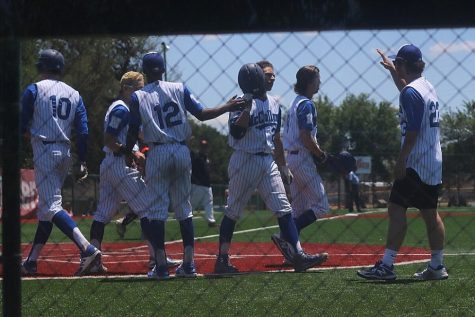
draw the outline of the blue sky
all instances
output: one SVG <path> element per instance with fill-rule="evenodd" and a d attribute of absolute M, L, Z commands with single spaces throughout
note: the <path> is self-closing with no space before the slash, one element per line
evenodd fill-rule
<path fill-rule="evenodd" d="M 391 54 L 395 54 L 401 45 L 408 43 L 413 43 L 421 48 L 426 65 L 425 75 L 435 86 L 439 96 L 441 112 L 455 110 L 466 101 L 475 100 L 475 29 L 425 29 L 421 30 L 379 30 L 271 33 L 162 36 L 156 39 L 159 43 L 164 42 L 170 47 L 166 53 L 167 65 L 171 77 L 179 75 L 179 80 L 184 82 L 206 107 L 213 107 L 222 103 L 230 97 L 240 92 L 237 82 L 237 72 L 243 64 L 264 59 L 270 60 L 274 65 L 277 76 L 272 94 L 280 96 L 282 104 L 287 108 L 295 96 L 292 87 L 297 69 L 309 63 L 320 67 L 322 83 L 319 94 L 328 96 L 337 106 L 349 94 L 367 93 L 376 103 L 385 100 L 397 105 L 398 93 L 387 72 L 379 63 L 380 58 L 375 49 L 379 48 Z M 219 129 L 225 129 L 226 116 L 208 122 Z M 162 50 L 158 44 L 157 50 Z"/>

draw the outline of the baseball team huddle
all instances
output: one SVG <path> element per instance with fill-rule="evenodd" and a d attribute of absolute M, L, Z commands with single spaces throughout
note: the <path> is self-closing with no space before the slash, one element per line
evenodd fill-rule
<path fill-rule="evenodd" d="M 80 183 L 87 175 L 86 155 L 87 151 L 88 127 L 86 108 L 79 93 L 60 80 L 64 67 L 64 57 L 56 49 L 41 50 L 36 65 L 41 80 L 28 86 L 22 96 L 21 131 L 32 144 L 36 182 L 39 195 L 38 226 L 29 255 L 22 263 L 22 272 L 26 275 L 37 274 L 37 260 L 55 225 L 79 247 L 80 263 L 76 276 L 108 272 L 102 261 L 101 248 L 105 227 L 118 212 L 120 203 L 124 200 L 140 220 L 141 230 L 148 245 L 152 265 L 147 277 L 160 280 L 169 278 L 171 268 L 176 266 L 175 277 L 197 277 L 194 259 L 194 232 L 192 207 L 190 200 L 192 168 L 188 141 L 193 134 L 187 118 L 189 113 L 202 122 L 228 113 L 228 144 L 233 149 L 228 168 L 229 183 L 227 203 L 219 229 L 219 243 L 214 270 L 215 274 L 232 274 L 240 271 L 230 261 L 231 243 L 235 226 L 253 193 L 257 190 L 267 207 L 276 216 L 280 230 L 270 238 L 285 258 L 285 263 L 299 273 L 324 263 L 329 255 L 325 252 L 310 254 L 304 251 L 299 240 L 300 232 L 329 211 L 329 204 L 318 168 L 326 163 L 343 176 L 355 168 L 354 158 L 345 151 L 337 155 L 326 154 L 317 141 L 317 110 L 312 98 L 320 89 L 320 70 L 314 65 L 303 66 L 296 73 L 295 98 L 282 125 L 282 108 L 278 99 L 270 94 L 276 77 L 273 65 L 266 60 L 243 65 L 238 72 L 238 83 L 243 93 L 214 108 L 205 108 L 184 83 L 162 81 L 166 63 L 159 52 L 149 52 L 142 57 L 142 73 L 130 71 L 121 76 L 119 96 L 107 109 L 104 120 L 104 158 L 100 166 L 100 195 L 88 240 L 62 206 L 61 189 L 71 167 L 71 131 L 74 125 L 79 163 L 73 174 Z M 420 279 L 444 279 L 449 276 L 442 262 L 443 252 L 444 226 L 436 210 L 441 177 L 441 159 L 438 118 L 438 103 L 434 88 L 421 74 L 422 53 L 413 44 L 402 46 L 393 62 L 380 51 L 382 65 L 389 70 L 400 93 L 401 151 L 396 164 L 395 177 L 388 210 L 390 217 L 386 249 L 383 258 L 373 267 L 357 271 L 360 277 L 371 279 L 396 279 L 393 263 L 404 238 L 406 224 L 401 224 L 409 205 L 420 209 L 427 226 L 432 256 L 427 268 L 413 277 Z M 167 257 L 165 245 L 165 224 L 170 211 L 179 223 L 183 244 L 183 258 L 179 262 Z M 138 148 L 137 143 L 148 145 L 147 158 Z"/>

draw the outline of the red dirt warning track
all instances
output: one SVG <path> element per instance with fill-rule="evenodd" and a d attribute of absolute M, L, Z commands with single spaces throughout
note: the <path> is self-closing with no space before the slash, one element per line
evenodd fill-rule
<path fill-rule="evenodd" d="M 353 267 L 368 266 L 374 264 L 381 256 L 384 250 L 384 246 L 377 246 L 346 244 L 327 244 L 305 243 L 304 248 L 308 253 L 329 252 L 329 260 L 319 267 L 326 268 Z M 283 257 L 272 243 L 246 243 L 234 242 L 231 248 L 231 261 L 242 272 L 259 272 L 293 270 L 292 268 L 281 266 Z M 143 275 L 147 273 L 148 255 L 148 247 L 142 243 L 103 243 L 103 263 L 108 269 L 107 275 Z M 38 262 L 38 276 L 49 277 L 72 276 L 78 268 L 79 262 L 79 254 L 76 245 L 67 243 L 68 244 L 47 244 L 44 248 Z M 213 272 L 214 265 L 218 248 L 217 243 L 195 242 L 195 261 L 198 274 L 209 274 Z M 417 261 L 427 260 L 431 257 L 428 251 L 421 248 L 403 247 L 398 256 L 398 262 Z M 174 243 L 166 245 L 167 253 L 170 257 L 182 259 L 182 243 Z M 22 245 L 22 251 L 25 258 L 28 253 L 30 245 Z M 3 274 L 3 267 L 0 267 L 0 274 Z"/>

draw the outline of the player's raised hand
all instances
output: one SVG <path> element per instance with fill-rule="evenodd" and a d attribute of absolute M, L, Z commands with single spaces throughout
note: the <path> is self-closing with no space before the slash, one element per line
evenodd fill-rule
<path fill-rule="evenodd" d="M 381 56 L 382 60 L 380 62 L 381 65 L 385 68 L 389 70 L 395 70 L 394 64 L 392 62 L 380 49 L 376 49 L 377 53 Z"/>
<path fill-rule="evenodd" d="M 238 98 L 236 94 L 235 96 L 234 96 L 226 102 L 226 106 L 229 107 L 229 111 L 234 111 L 239 110 L 246 106 L 246 100 L 242 98 Z"/>

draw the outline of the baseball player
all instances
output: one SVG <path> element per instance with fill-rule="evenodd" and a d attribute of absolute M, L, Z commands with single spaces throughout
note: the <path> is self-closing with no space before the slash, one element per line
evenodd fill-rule
<path fill-rule="evenodd" d="M 106 155 L 100 166 L 100 198 L 91 227 L 90 239 L 92 244 L 101 249 L 105 225 L 109 223 L 116 214 L 122 200 L 126 201 L 135 214 L 139 217 L 142 228 L 148 224 L 147 212 L 151 205 L 151 200 L 145 191 L 145 184 L 139 171 L 134 167 L 127 166 L 124 152 L 130 114 L 128 106 L 131 94 L 136 90 L 143 88 L 144 84 L 143 74 L 131 71 L 124 74 L 120 81 L 119 99 L 113 102 L 108 109 L 104 121 L 104 151 Z M 96 261 L 90 268 L 90 273 L 104 273 L 108 270 L 100 261 Z M 135 158 L 139 161 L 143 160 L 144 156 L 136 147 L 133 152 Z"/>
<path fill-rule="evenodd" d="M 328 212 L 329 206 L 322 180 L 316 168 L 313 158 L 317 157 L 323 162 L 326 156 L 325 152 L 321 149 L 316 138 L 317 132 L 317 112 L 312 99 L 314 94 L 318 92 L 320 85 L 320 78 L 319 69 L 313 65 L 309 65 L 300 68 L 296 75 L 297 81 L 293 88 L 297 94 L 289 110 L 283 136 L 284 149 L 288 152 L 287 159 L 288 165 L 294 177 L 290 186 L 292 213 L 298 232 L 314 222 Z M 273 234 L 272 241 L 281 249 L 283 242 L 279 234 Z M 286 260 L 291 263 L 291 256 L 284 253 Z"/>
<path fill-rule="evenodd" d="M 80 251 L 80 266 L 75 275 L 83 275 L 90 267 L 95 260 L 101 258 L 101 252 L 84 237 L 74 221 L 62 207 L 61 189 L 71 166 L 70 144 L 71 140 L 71 130 L 74 125 L 77 136 L 77 146 L 80 163 L 79 172 L 80 181 L 87 176 L 86 158 L 88 130 L 86 109 L 82 99 L 78 92 L 68 85 L 60 80 L 64 67 L 64 59 L 62 54 L 56 50 L 48 49 L 40 51 L 38 60 L 36 64 L 41 80 L 28 86 L 22 95 L 21 124 L 21 130 L 25 137 L 30 138 L 33 151 L 35 174 L 35 179 L 39 195 L 39 202 L 37 211 L 38 225 L 31 250 L 28 257 L 22 264 L 22 273 L 27 274 L 37 274 L 37 259 L 42 248 L 47 241 L 51 232 L 53 223 L 69 238 L 77 245 Z"/>
<path fill-rule="evenodd" d="M 214 217 L 213 202 L 213 194 L 210 179 L 209 168 L 210 170 L 210 162 L 208 156 L 208 152 L 209 148 L 207 140 L 202 139 L 199 144 L 199 152 L 190 151 L 192 167 L 191 184 L 191 202 L 192 208 L 196 210 L 197 208 L 202 207 L 204 208 L 206 218 L 209 227 L 216 227 L 216 221 Z"/>
<path fill-rule="evenodd" d="M 431 252 L 431 258 L 425 270 L 414 274 L 414 278 L 421 280 L 440 280 L 448 278 L 448 274 L 443 262 L 443 253 L 445 234 L 444 224 L 437 211 L 438 198 L 442 180 L 442 157 L 440 141 L 439 112 L 439 104 L 436 92 L 432 84 L 421 75 L 425 67 L 420 49 L 414 45 L 408 44 L 401 47 L 392 63 L 380 50 L 377 50 L 382 58 L 381 64 L 389 70 L 396 85 L 400 91 L 399 101 L 400 107 L 401 149 L 394 170 L 395 179 L 390 195 L 388 208 L 389 220 L 386 247 L 383 257 L 371 268 L 359 270 L 357 275 L 366 279 L 389 280 L 396 279 L 393 264 L 406 233 L 407 228 L 406 211 L 410 205 L 419 209 L 426 225 Z"/>
<path fill-rule="evenodd" d="M 229 144 L 234 150 L 229 163 L 228 172 L 230 180 L 229 185 L 229 194 L 224 216 L 220 227 L 219 252 L 215 265 L 215 273 L 235 273 L 239 270 L 230 263 L 229 254 L 230 245 L 236 222 L 241 217 L 243 210 L 252 194 L 256 188 L 270 210 L 277 216 L 280 229 L 284 240 L 291 246 L 288 252 L 292 257 L 295 271 L 301 272 L 326 260 L 327 254 L 308 255 L 301 248 L 296 228 L 291 215 L 291 208 L 285 192 L 283 181 L 288 183 L 292 182 L 292 175 L 285 164 L 284 152 L 280 138 L 281 110 L 280 105 L 276 98 L 266 94 L 264 74 L 260 66 L 256 64 L 246 64 L 239 70 L 238 81 L 244 94 L 243 99 L 247 101 L 244 108 L 230 113 L 229 118 Z"/>
<path fill-rule="evenodd" d="M 170 208 L 179 222 L 184 248 L 183 262 L 176 270 L 176 276 L 183 277 L 193 277 L 197 275 L 194 263 L 194 232 L 192 220 L 192 210 L 190 202 L 191 179 L 191 162 L 189 149 L 186 145 L 186 141 L 191 135 L 191 129 L 187 117 L 188 111 L 200 121 L 208 120 L 235 109 L 243 104 L 243 99 L 233 98 L 224 105 L 216 108 L 204 108 L 183 83 L 176 83 L 161 81 L 165 68 L 162 56 L 156 52 L 151 52 L 144 55 L 143 60 L 143 71 L 146 75 L 148 83 L 144 88 L 131 95 L 131 119 L 127 146 L 129 151 L 137 139 L 139 125 L 143 127 L 144 142 L 150 147 L 145 170 L 145 181 L 147 185 L 147 191 L 152 199 L 152 203 L 149 213 L 150 224 L 146 233 L 154 249 L 157 263 L 154 270 L 150 276 L 159 279 L 169 278 L 164 241 L 164 229 Z"/>
<path fill-rule="evenodd" d="M 120 238 L 123 239 L 126 231 L 126 226 L 132 222 L 140 216 L 131 209 L 130 209 L 128 213 L 123 217 L 116 221 L 116 230 Z M 149 250 L 149 256 L 148 267 L 151 271 L 155 266 L 155 260 L 154 251 L 150 241 L 147 240 L 143 232 L 142 231 L 142 235 L 146 242 Z M 146 158 L 149 148 L 146 144 L 142 143 L 143 136 L 139 136 L 139 151 L 145 155 Z M 169 268 L 175 267 L 181 264 L 182 260 L 177 260 L 167 257 L 167 264 Z M 143 181 L 144 174 L 144 170 L 145 166 L 142 164 L 136 166 L 141 175 Z M 130 100 L 130 95 L 128 97 Z"/>

